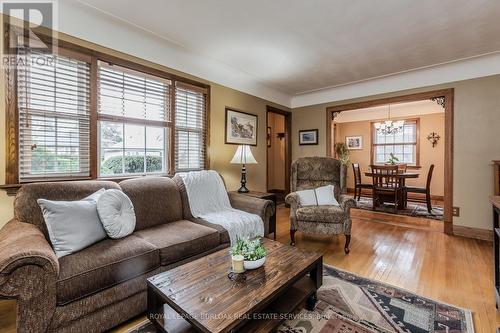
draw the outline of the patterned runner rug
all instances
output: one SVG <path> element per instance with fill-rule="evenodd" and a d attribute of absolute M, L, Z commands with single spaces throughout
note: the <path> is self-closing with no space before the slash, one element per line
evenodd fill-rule
<path fill-rule="evenodd" d="M 404 215 L 408 216 L 425 218 L 443 221 L 444 217 L 444 211 L 443 207 L 433 205 L 431 213 L 427 212 L 427 208 L 425 203 L 408 202 L 407 207 L 403 210 L 398 210 L 397 215 Z M 366 210 L 373 211 L 373 206 L 372 199 L 367 197 L 361 197 L 359 202 L 356 199 L 357 207 L 355 208 Z M 379 207 L 377 207 L 376 211 L 386 213 L 394 214 L 394 205 L 390 204 L 384 204 Z"/>
<path fill-rule="evenodd" d="M 330 266 L 324 266 L 324 274 L 323 285 L 318 291 L 318 301 L 313 312 L 302 309 L 298 309 L 294 319 L 284 322 L 276 331 L 280 333 L 385 333 L 391 332 L 400 333 L 474 333 L 471 311 L 452 306 L 423 297 L 402 289 L 359 276 Z M 152 324 L 147 320 L 127 333 L 151 333 L 156 332 Z"/>

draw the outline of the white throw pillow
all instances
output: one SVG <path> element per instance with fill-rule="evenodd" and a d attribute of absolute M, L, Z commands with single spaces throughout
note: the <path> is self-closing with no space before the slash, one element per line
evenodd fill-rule
<path fill-rule="evenodd" d="M 99 198 L 106 190 L 102 189 L 81 200 L 75 201 L 55 201 L 43 199 L 38 199 L 37 202 L 41 208 L 45 222 L 47 226 L 49 237 L 56 255 L 60 258 L 83 249 L 97 242 L 106 238 L 106 233 L 99 219 L 97 211 L 97 202 Z"/>
<path fill-rule="evenodd" d="M 106 190 L 100 197 L 97 203 L 97 210 L 103 226 L 108 236 L 113 239 L 122 238 L 132 233 L 135 229 L 136 219 L 134 208 L 130 198 L 120 190 L 112 189 L 110 190 Z"/>
<path fill-rule="evenodd" d="M 297 195 L 298 193 L 300 206 L 315 206 L 317 205 L 317 201 L 315 191 L 314 189 L 310 190 L 306 190 L 296 191 Z"/>
<path fill-rule="evenodd" d="M 328 186 L 324 186 L 316 188 L 315 191 L 318 205 L 330 205 L 339 206 L 339 204 L 334 195 L 334 186 L 332 185 L 326 185 Z"/>
<path fill-rule="evenodd" d="M 296 193 L 298 194 L 300 206 L 310 206 L 325 205 L 329 205 L 340 206 L 334 195 L 334 185 L 327 185 L 325 186 L 319 187 L 315 189 L 298 191 Z"/>

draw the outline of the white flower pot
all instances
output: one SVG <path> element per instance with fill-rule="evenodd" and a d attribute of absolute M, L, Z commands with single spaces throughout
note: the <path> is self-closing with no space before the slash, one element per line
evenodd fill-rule
<path fill-rule="evenodd" d="M 264 265 L 265 261 L 266 261 L 266 257 L 263 257 L 263 258 L 253 261 L 244 260 L 244 266 L 245 270 L 249 270 L 256 269 Z"/>

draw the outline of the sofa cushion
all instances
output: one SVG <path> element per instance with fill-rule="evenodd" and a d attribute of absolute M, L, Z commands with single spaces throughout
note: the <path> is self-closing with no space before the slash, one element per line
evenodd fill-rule
<path fill-rule="evenodd" d="M 134 235 L 143 239 L 159 248 L 160 252 L 160 259 L 161 265 L 167 265 L 172 263 L 192 256 L 209 250 L 216 247 L 220 244 L 219 235 L 218 231 L 194 222 L 185 220 L 180 220 L 169 223 L 135 232 Z"/>
<path fill-rule="evenodd" d="M 57 304 L 62 305 L 97 292 L 133 278 L 159 267 L 159 256 L 158 249 L 153 245 L 139 237 L 131 235 L 121 239 L 106 239 L 83 250 L 64 257 L 59 260 L 60 268 L 59 279 L 57 283 Z"/>
<path fill-rule="evenodd" d="M 339 206 L 307 206 L 296 209 L 296 213 L 297 219 L 301 221 L 316 222 L 338 223 L 342 223 L 345 217 L 345 213 L 343 209 Z"/>
<path fill-rule="evenodd" d="M 125 180 L 119 183 L 124 193 L 129 197 L 133 204 L 136 217 L 136 223 L 135 230 L 142 230 L 154 226 L 182 219 L 182 204 L 179 190 L 175 183 L 169 177 L 143 177 L 133 179 Z"/>
<path fill-rule="evenodd" d="M 17 193 L 14 203 L 14 212 L 15 218 L 21 222 L 31 223 L 37 226 L 44 234 L 47 240 L 49 240 L 48 230 L 43 218 L 42 211 L 37 203 L 37 199 L 58 200 L 71 201 L 80 200 L 88 196 L 101 189 L 120 189 L 120 187 L 116 182 L 108 181 L 72 181 L 70 182 L 47 182 L 24 184 Z"/>

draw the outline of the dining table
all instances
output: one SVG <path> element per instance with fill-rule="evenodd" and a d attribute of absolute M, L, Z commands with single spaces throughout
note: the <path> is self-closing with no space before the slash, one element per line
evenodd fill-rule
<path fill-rule="evenodd" d="M 404 171 L 406 172 L 399 172 L 396 174 L 391 174 L 391 177 L 396 177 L 401 179 L 401 184 L 404 188 L 406 181 L 406 179 L 414 179 L 418 178 L 420 174 L 418 173 L 412 172 L 408 172 Z M 405 209 L 407 205 L 407 196 L 405 193 L 403 201 L 399 203 L 398 209 Z M 369 171 L 364 173 L 364 175 L 371 178 L 375 175 L 373 172 Z"/>

